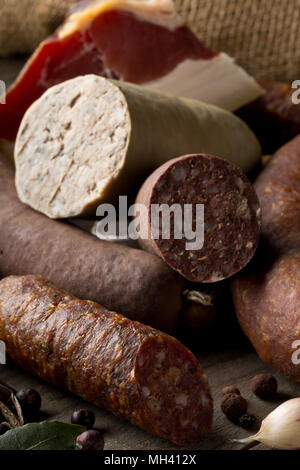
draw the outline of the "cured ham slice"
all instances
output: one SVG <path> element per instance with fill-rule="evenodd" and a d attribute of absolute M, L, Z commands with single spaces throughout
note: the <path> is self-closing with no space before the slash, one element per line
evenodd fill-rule
<path fill-rule="evenodd" d="M 254 79 L 247 75 L 245 71 L 236 65 L 230 57 L 223 53 L 217 53 L 206 48 L 183 22 L 176 11 L 172 0 L 85 0 L 76 3 L 63 25 L 50 37 L 42 42 L 6 95 L 6 103 L 0 107 L 0 138 L 14 140 L 21 120 L 28 107 L 51 86 L 80 75 L 94 74 L 144 85 L 151 88 L 177 95 L 185 96 L 211 103 L 232 111 L 250 102 L 264 93 Z"/>

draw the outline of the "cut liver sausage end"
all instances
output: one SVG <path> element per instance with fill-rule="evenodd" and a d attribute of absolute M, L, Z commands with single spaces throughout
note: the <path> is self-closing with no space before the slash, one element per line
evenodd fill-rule
<path fill-rule="evenodd" d="M 59 85 L 46 92 L 41 99 L 34 103 L 26 114 L 20 127 L 15 146 L 16 178 L 16 187 L 21 200 L 52 218 L 71 217 L 87 210 L 90 204 L 95 204 L 103 195 L 124 164 L 130 131 L 130 118 L 125 98 L 120 90 L 110 82 L 95 76 L 86 76 Z"/>

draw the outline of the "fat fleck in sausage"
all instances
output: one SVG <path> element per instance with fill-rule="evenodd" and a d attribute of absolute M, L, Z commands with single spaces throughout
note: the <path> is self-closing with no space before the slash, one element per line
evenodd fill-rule
<path fill-rule="evenodd" d="M 95 302 L 79 300 L 56 288 L 53 284 L 39 276 L 10 276 L 0 281 L 0 339 L 6 342 L 7 351 L 14 361 L 26 369 L 53 384 L 64 387 L 92 403 L 105 408 L 148 431 L 182 446 L 195 444 L 205 437 L 210 429 L 212 421 L 212 401 L 206 376 L 194 355 L 175 339 L 159 331 L 106 310 Z"/>
<path fill-rule="evenodd" d="M 139 243 L 144 249 L 158 255 L 165 260 L 168 265 L 192 282 L 216 282 L 231 276 L 246 266 L 254 254 L 258 244 L 261 222 L 259 203 L 254 189 L 244 174 L 239 168 L 227 161 L 211 155 L 198 154 L 180 157 L 167 162 L 159 168 L 146 180 L 137 197 L 137 203 L 146 206 L 147 211 L 140 211 L 138 216 L 141 237 Z M 159 220 L 153 209 L 167 204 L 170 209 L 176 205 L 182 209 L 180 214 L 175 210 L 169 233 L 164 227 L 167 220 Z M 197 204 L 204 206 L 204 233 L 200 233 L 201 224 L 196 209 Z M 192 210 L 191 224 L 188 219 L 189 213 L 185 211 L 189 205 Z M 184 231 L 190 224 L 190 234 Z M 195 243 L 191 244 L 191 234 L 195 239 Z M 203 245 L 197 246 L 197 240 L 202 241 Z"/>

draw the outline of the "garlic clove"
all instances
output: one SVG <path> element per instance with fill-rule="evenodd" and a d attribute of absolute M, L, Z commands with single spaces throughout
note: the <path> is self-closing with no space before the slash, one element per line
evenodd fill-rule
<path fill-rule="evenodd" d="M 285 402 L 272 411 L 263 421 L 260 429 L 254 439 L 257 440 L 271 447 L 274 447 L 278 449 L 296 449 L 300 448 L 300 398 L 295 398 Z"/>
<path fill-rule="evenodd" d="M 256 434 L 244 439 L 234 440 L 234 442 L 238 442 L 244 444 L 250 443 L 254 441 L 258 441 L 270 447 L 282 450 L 295 450 L 300 449 L 300 398 L 294 398 L 283 403 L 271 412 L 262 422 L 260 429 Z"/>

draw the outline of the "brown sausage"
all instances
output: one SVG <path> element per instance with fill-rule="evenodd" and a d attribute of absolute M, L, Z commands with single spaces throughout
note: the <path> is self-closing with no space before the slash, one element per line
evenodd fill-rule
<path fill-rule="evenodd" d="M 256 258 L 249 268 L 232 282 L 232 291 L 236 311 L 240 323 L 244 331 L 252 342 L 262 360 L 278 369 L 284 374 L 297 382 L 300 382 L 300 367 L 293 359 L 293 354 L 297 352 L 297 343 L 300 339 L 300 203 L 300 135 L 279 149 L 255 182 L 255 188 L 261 203 L 263 220 L 262 227 L 262 242 Z"/>
<path fill-rule="evenodd" d="M 68 224 L 51 220 L 27 207 L 18 200 L 14 186 L 14 170 L 5 159 L 0 156 L 0 276 L 15 274 L 41 274 L 78 297 L 97 301 L 109 308 L 134 319 L 166 331 L 171 331 L 176 327 L 178 313 L 182 305 L 182 293 L 186 287 L 186 282 L 178 276 L 162 261 L 156 257 L 142 251 L 99 240 Z"/>
<path fill-rule="evenodd" d="M 14 361 L 26 369 L 53 384 L 64 387 L 92 403 L 105 408 L 143 428 L 178 445 L 193 445 L 207 435 L 212 423 L 212 401 L 207 380 L 195 356 L 175 339 L 159 331 L 106 310 L 95 302 L 78 300 L 39 276 L 11 276 L 0 281 L 0 337 L 6 344 L 7 351 Z"/>
<path fill-rule="evenodd" d="M 186 301 L 180 315 L 183 321 L 184 325 L 193 331 L 205 330 L 212 324 L 215 318 L 216 314 L 216 307 L 214 304 L 210 305 L 197 304 L 193 302 Z"/>
<path fill-rule="evenodd" d="M 241 108 L 236 113 L 240 118 L 244 120 L 257 136 L 261 144 L 265 154 L 272 154 L 281 146 L 300 133 L 300 108 L 298 104 L 293 103 L 292 96 L 295 91 L 288 83 L 272 82 L 261 82 L 262 87 L 266 90 L 265 95 Z"/>
<path fill-rule="evenodd" d="M 261 221 L 259 204 L 255 191 L 241 169 L 227 161 L 211 155 L 201 154 L 181 156 L 167 162 L 156 170 L 145 182 L 139 192 L 136 202 L 146 207 L 147 211 L 139 210 L 138 223 L 140 227 L 140 237 L 139 242 L 142 248 L 161 257 L 171 267 L 192 282 L 210 283 L 228 278 L 246 266 L 254 254 L 258 245 Z M 159 220 L 154 209 L 164 205 L 170 209 L 176 205 L 176 210 L 171 221 L 171 230 L 165 230 L 167 218 Z M 188 225 L 188 207 L 192 208 L 190 234 L 185 230 Z M 204 209 L 204 215 L 197 212 L 201 203 Z M 204 231 L 203 226 L 200 216 L 204 218 Z M 191 243 L 194 236 L 195 241 Z"/>

